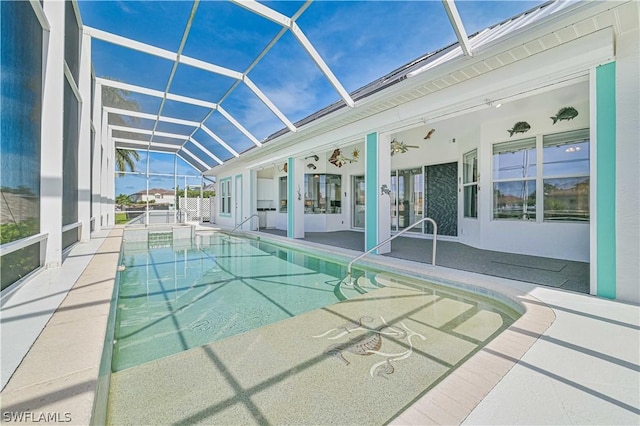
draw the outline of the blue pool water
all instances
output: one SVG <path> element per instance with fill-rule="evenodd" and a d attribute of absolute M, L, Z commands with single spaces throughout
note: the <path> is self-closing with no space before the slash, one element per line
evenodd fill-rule
<path fill-rule="evenodd" d="M 119 273 L 119 291 L 112 370 L 118 371 L 244 332 L 340 301 L 360 294 L 358 287 L 347 287 L 338 285 L 346 275 L 346 267 L 337 263 L 279 247 L 262 241 L 234 239 L 229 241 L 226 236 L 214 235 L 206 238 L 206 242 L 176 241 L 153 248 L 146 243 L 124 243 L 121 262 L 125 269 Z M 364 271 L 355 271 L 358 276 L 367 275 Z"/>

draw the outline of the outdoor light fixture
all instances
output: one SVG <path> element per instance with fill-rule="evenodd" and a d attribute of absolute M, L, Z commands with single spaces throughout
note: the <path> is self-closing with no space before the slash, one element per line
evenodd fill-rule
<path fill-rule="evenodd" d="M 395 155 L 393 154 L 403 153 L 407 152 L 409 148 L 419 148 L 419 146 L 411 145 L 407 145 L 406 143 L 399 141 L 395 138 L 390 142 L 391 148 L 391 156 Z"/>
<path fill-rule="evenodd" d="M 489 99 L 486 99 L 485 102 L 489 107 L 499 108 L 503 105 L 502 104 L 498 102 L 494 103 L 495 102 Z"/>

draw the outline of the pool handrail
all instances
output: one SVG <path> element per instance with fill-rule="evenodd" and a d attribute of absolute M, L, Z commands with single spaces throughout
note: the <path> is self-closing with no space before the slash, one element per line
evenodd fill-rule
<path fill-rule="evenodd" d="M 352 285 L 352 274 L 351 270 L 353 263 L 363 258 L 370 253 L 410 230 L 410 229 L 423 222 L 428 221 L 432 224 L 434 228 L 433 232 L 432 255 L 432 265 L 435 266 L 436 254 L 437 230 L 437 224 L 432 218 L 426 217 L 410 225 L 406 228 L 380 243 L 358 256 L 351 260 L 349 264 L 348 263 L 347 274 L 348 281 L 347 285 Z"/>
<path fill-rule="evenodd" d="M 244 220 L 233 229 L 228 235 L 230 238 L 233 233 L 234 232 L 245 223 L 255 217 L 259 219 L 259 217 L 257 213 L 256 213 L 254 214 L 253 214 Z M 259 232 L 259 225 L 258 223 L 257 231 Z"/>

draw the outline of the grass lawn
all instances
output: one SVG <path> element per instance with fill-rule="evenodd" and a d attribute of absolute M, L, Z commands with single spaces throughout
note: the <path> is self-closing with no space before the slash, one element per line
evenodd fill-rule
<path fill-rule="evenodd" d="M 128 222 L 129 221 L 127 218 L 127 214 L 123 212 L 119 213 L 115 213 L 115 224 L 124 224 Z"/>

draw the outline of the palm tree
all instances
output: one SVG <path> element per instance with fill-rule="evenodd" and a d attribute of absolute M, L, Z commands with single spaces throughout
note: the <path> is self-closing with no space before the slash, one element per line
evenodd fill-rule
<path fill-rule="evenodd" d="M 128 166 L 130 171 L 135 171 L 135 162 L 140 160 L 140 156 L 138 152 L 133 150 L 129 150 L 120 148 L 116 148 L 115 155 L 115 165 L 118 172 L 118 176 L 123 176 Z"/>
<path fill-rule="evenodd" d="M 138 102 L 129 98 L 129 93 L 128 91 L 108 86 L 102 86 L 102 101 L 104 106 L 136 111 L 140 111 L 141 108 Z M 115 155 L 115 166 L 119 176 L 123 176 L 127 168 L 131 171 L 135 171 L 135 162 L 140 160 L 140 156 L 137 151 L 126 149 L 116 148 Z M 135 123 L 138 119 L 134 117 L 130 119 L 131 123 L 129 123 L 123 117 L 118 114 L 109 114 L 109 124 L 114 124 L 122 126 Z M 128 132 L 122 132 L 124 137 L 131 139 L 139 139 L 139 134 Z"/>

